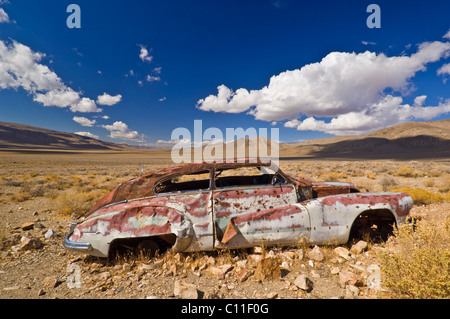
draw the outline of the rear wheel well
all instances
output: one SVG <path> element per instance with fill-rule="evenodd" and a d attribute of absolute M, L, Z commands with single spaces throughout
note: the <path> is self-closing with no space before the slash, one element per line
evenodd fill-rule
<path fill-rule="evenodd" d="M 145 254 L 151 257 L 156 253 L 155 248 L 158 253 L 162 253 L 168 250 L 175 244 L 176 238 L 176 234 L 164 234 L 164 235 L 141 237 L 122 238 L 114 239 L 110 244 L 108 258 L 113 259 L 117 258 L 121 256 L 125 256 L 134 255 L 139 256 L 144 248 L 148 250 L 152 247 L 151 251 L 146 251 Z"/>
<path fill-rule="evenodd" d="M 394 214 L 390 210 L 386 209 L 376 209 L 374 210 L 368 210 L 364 211 L 357 216 L 353 222 L 350 232 L 349 241 L 361 239 L 366 240 L 370 240 L 375 242 L 386 241 L 389 237 L 389 236 L 393 235 L 393 231 L 396 226 L 396 220 Z"/>

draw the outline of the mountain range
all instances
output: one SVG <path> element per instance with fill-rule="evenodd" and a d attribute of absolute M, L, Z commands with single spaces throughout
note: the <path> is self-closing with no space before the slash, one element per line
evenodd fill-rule
<path fill-rule="evenodd" d="M 376 159 L 409 159 L 432 158 L 450 158 L 450 119 L 445 120 L 422 122 L 409 122 L 389 127 L 360 136 L 342 136 L 310 140 L 296 143 L 279 143 L 279 159 L 313 158 Z M 60 151 L 119 151 L 148 152 L 152 153 L 158 150 L 162 154 L 170 155 L 171 148 L 164 148 L 148 150 L 124 144 L 118 144 L 104 141 L 71 133 L 62 132 L 15 123 L 0 122 L 0 151 L 5 150 L 26 151 L 35 150 Z M 246 154 L 255 154 L 250 151 L 258 147 L 258 138 L 246 138 Z M 268 140 L 269 147 L 275 142 Z M 237 143 L 233 148 L 237 150 Z M 224 150 L 227 144 L 223 144 Z"/>

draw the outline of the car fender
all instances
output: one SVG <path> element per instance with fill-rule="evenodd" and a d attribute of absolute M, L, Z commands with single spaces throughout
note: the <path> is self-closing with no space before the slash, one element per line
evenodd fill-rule
<path fill-rule="evenodd" d="M 128 205 L 120 203 L 116 207 L 111 206 L 103 212 L 99 212 L 84 221 L 76 226 L 70 239 L 72 241 L 84 242 L 92 244 L 92 254 L 97 256 L 104 257 L 108 255 L 110 245 L 112 241 L 118 239 L 158 236 L 164 235 L 174 234 L 177 239 L 174 245 L 174 250 L 183 251 L 190 245 L 193 236 L 192 231 L 192 223 L 183 213 L 176 209 L 165 205 L 161 205 L 145 203 L 135 203 Z"/>
<path fill-rule="evenodd" d="M 412 198 L 408 194 L 402 193 L 352 193 L 348 194 L 331 195 L 307 201 L 304 204 L 310 213 L 311 225 L 311 234 L 310 241 L 317 244 L 330 243 L 342 244 L 348 241 L 352 225 L 358 216 L 364 212 L 371 212 L 375 213 L 381 210 L 389 211 L 393 216 L 397 224 L 404 222 L 413 204 Z"/>

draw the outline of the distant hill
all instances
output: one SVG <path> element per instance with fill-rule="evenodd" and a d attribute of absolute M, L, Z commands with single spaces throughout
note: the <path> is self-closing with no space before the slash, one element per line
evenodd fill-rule
<path fill-rule="evenodd" d="M 0 150 L 5 149 L 35 149 L 58 150 L 122 150 L 129 149 L 130 146 L 107 142 L 75 134 L 56 131 L 27 125 L 14 123 L 0 122 Z"/>
<path fill-rule="evenodd" d="M 299 143 L 282 143 L 278 145 L 280 159 L 322 158 L 337 159 L 415 159 L 438 158 L 450 158 L 450 119 L 446 120 L 423 122 L 410 122 L 386 128 L 360 136 L 343 136 L 311 140 Z M 126 151 L 141 152 L 151 156 L 156 155 L 170 158 L 171 148 L 161 148 L 143 149 L 123 144 L 116 144 L 78 135 L 20 124 L 0 122 L 0 151 L 5 149 L 20 150 L 38 150 L 42 149 L 59 151 L 63 150 L 80 151 Z M 245 152 L 243 157 L 252 157 L 256 154 L 259 147 L 258 138 L 245 138 Z M 224 155 L 227 147 L 234 143 L 233 147 L 235 156 L 244 148 L 235 141 L 224 144 L 220 143 Z M 270 155 L 270 145 L 276 145 L 274 141 L 261 139 L 268 144 L 268 155 Z M 203 146 L 204 155 L 211 153 L 212 143 L 206 150 Z M 190 149 L 193 155 L 194 149 Z"/>
<path fill-rule="evenodd" d="M 299 143 L 283 144 L 280 147 L 280 157 L 310 157 L 333 158 L 354 158 L 356 159 L 367 158 L 417 159 L 422 158 L 450 158 L 450 119 L 445 120 L 422 122 L 409 122 L 389 127 L 367 134 L 359 136 L 332 137 L 328 138 L 311 140 Z"/>

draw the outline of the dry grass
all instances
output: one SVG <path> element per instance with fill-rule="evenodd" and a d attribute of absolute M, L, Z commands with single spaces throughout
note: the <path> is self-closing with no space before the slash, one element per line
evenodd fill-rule
<path fill-rule="evenodd" d="M 381 257 L 381 268 L 384 273 L 384 282 L 389 287 L 396 297 L 405 298 L 450 298 L 450 217 L 449 212 L 442 212 L 439 214 L 432 215 L 417 222 L 416 226 L 405 225 L 396 230 L 395 237 L 389 245 L 387 252 L 383 253 Z"/>

